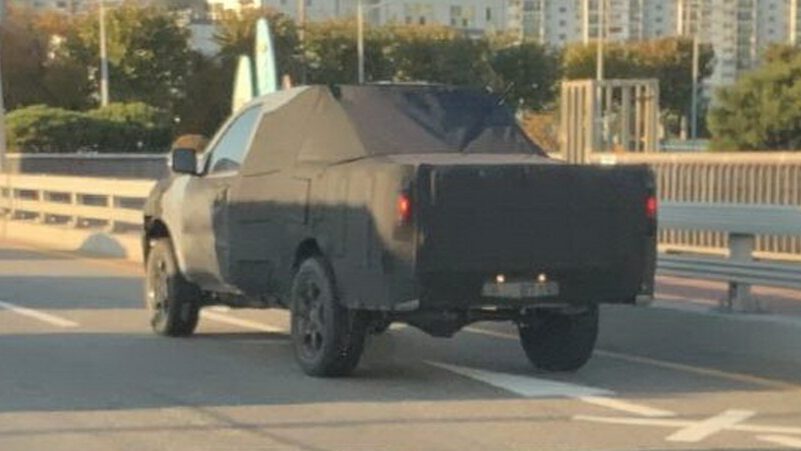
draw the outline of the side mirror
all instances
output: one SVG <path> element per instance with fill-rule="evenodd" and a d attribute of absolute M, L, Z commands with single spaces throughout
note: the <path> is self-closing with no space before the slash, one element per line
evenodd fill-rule
<path fill-rule="evenodd" d="M 177 148 L 172 150 L 171 159 L 171 168 L 174 173 L 181 174 L 197 175 L 198 174 L 196 150 L 189 148 Z"/>

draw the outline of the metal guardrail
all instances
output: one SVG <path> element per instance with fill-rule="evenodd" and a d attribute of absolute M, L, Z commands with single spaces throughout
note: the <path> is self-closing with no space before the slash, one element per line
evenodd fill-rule
<path fill-rule="evenodd" d="M 0 190 L 0 207 L 10 220 L 25 220 L 43 224 L 61 225 L 78 228 L 101 228 L 110 232 L 127 232 L 141 230 L 142 220 L 142 206 L 155 182 L 150 181 L 76 177 L 21 175 L 3 175 Z"/>
<path fill-rule="evenodd" d="M 728 295 L 723 304 L 724 308 L 740 311 L 762 311 L 759 300 L 751 296 L 751 285 L 761 285 L 801 289 L 801 265 L 775 262 L 755 261 L 754 256 L 757 237 L 766 235 L 787 236 L 801 236 L 801 208 L 795 207 L 763 205 L 684 203 L 665 202 L 660 209 L 660 228 L 671 230 L 685 230 L 714 232 L 726 234 L 729 246 L 728 259 L 683 255 L 661 254 L 658 260 L 659 274 L 724 281 L 729 283 Z"/>
<path fill-rule="evenodd" d="M 706 153 L 600 154 L 591 154 L 591 162 L 609 164 L 646 164 L 655 171 L 660 199 L 664 202 L 687 202 L 691 203 L 769 205 L 801 207 L 801 152 L 731 152 L 727 153 L 705 152 Z M 726 252 L 729 246 L 727 233 L 717 230 L 695 229 L 664 229 L 659 234 L 660 246 L 676 249 L 696 250 L 720 254 Z M 784 259 L 801 260 L 801 235 L 762 234 L 757 236 L 755 251 L 760 254 L 769 254 Z"/>

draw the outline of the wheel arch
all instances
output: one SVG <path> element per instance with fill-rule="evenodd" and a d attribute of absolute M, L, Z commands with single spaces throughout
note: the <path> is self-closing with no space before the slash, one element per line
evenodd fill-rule
<path fill-rule="evenodd" d="M 160 218 L 156 217 L 145 217 L 145 227 L 143 239 L 143 259 L 146 264 L 154 240 L 165 239 L 169 241 L 172 247 L 179 269 L 184 275 L 186 267 L 184 257 L 167 222 Z"/>
<path fill-rule="evenodd" d="M 315 237 L 308 237 L 301 241 L 296 247 L 292 265 L 292 274 L 297 270 L 304 260 L 313 257 L 320 257 L 325 258 L 325 255 L 319 242 Z"/>

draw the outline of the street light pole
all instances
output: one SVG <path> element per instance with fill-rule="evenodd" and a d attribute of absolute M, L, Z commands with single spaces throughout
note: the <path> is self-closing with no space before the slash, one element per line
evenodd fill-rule
<path fill-rule="evenodd" d="M 365 84 L 365 54 L 364 31 L 364 19 L 363 0 L 357 0 L 357 49 L 358 59 L 358 84 Z"/>
<path fill-rule="evenodd" d="M 301 59 L 301 80 L 302 84 L 306 84 L 307 80 L 306 65 L 306 0 L 297 0 L 297 11 L 298 35 L 300 43 Z"/>
<path fill-rule="evenodd" d="M 698 32 L 697 30 L 693 38 L 693 51 L 692 74 L 692 89 L 691 122 L 691 139 L 696 140 L 698 136 L 698 118 L 699 108 L 698 101 L 700 62 L 700 46 Z"/>
<path fill-rule="evenodd" d="M 605 27 L 606 27 L 605 20 L 605 0 L 598 0 L 598 20 L 597 43 L 597 81 L 604 81 L 604 49 Z"/>
<path fill-rule="evenodd" d="M 598 8 L 597 31 L 597 61 L 596 76 L 597 82 L 595 104 L 595 130 L 596 142 L 594 143 L 595 151 L 605 151 L 606 146 L 605 127 L 603 103 L 603 92 L 602 83 L 605 77 L 604 70 L 604 45 L 606 21 L 605 20 L 605 4 L 606 0 L 596 0 Z"/>
<path fill-rule="evenodd" d="M 100 82 L 101 106 L 106 107 L 109 103 L 109 74 L 108 65 L 107 42 L 104 0 L 99 0 L 99 7 L 100 55 L 100 64 L 101 78 Z"/>
<path fill-rule="evenodd" d="M 6 171 L 6 145 L 5 112 L 3 87 L 2 78 L 2 45 L 3 43 L 1 35 L 0 37 L 0 170 Z M 6 0 L 0 0 L 0 34 L 2 34 L 2 26 L 4 19 L 6 4 Z"/>

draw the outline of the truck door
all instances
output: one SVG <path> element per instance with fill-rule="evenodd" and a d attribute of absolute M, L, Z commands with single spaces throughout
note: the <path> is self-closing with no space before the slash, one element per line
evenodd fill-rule
<path fill-rule="evenodd" d="M 231 291 L 227 270 L 230 257 L 230 189 L 239 177 L 240 168 L 253 136 L 253 132 L 261 111 L 261 106 L 255 106 L 245 111 L 228 123 L 225 129 L 211 145 L 206 157 L 204 174 L 199 177 L 194 177 L 188 182 L 182 207 L 182 233 L 180 238 L 182 251 L 184 255 L 187 277 L 205 289 L 219 291 Z"/>

